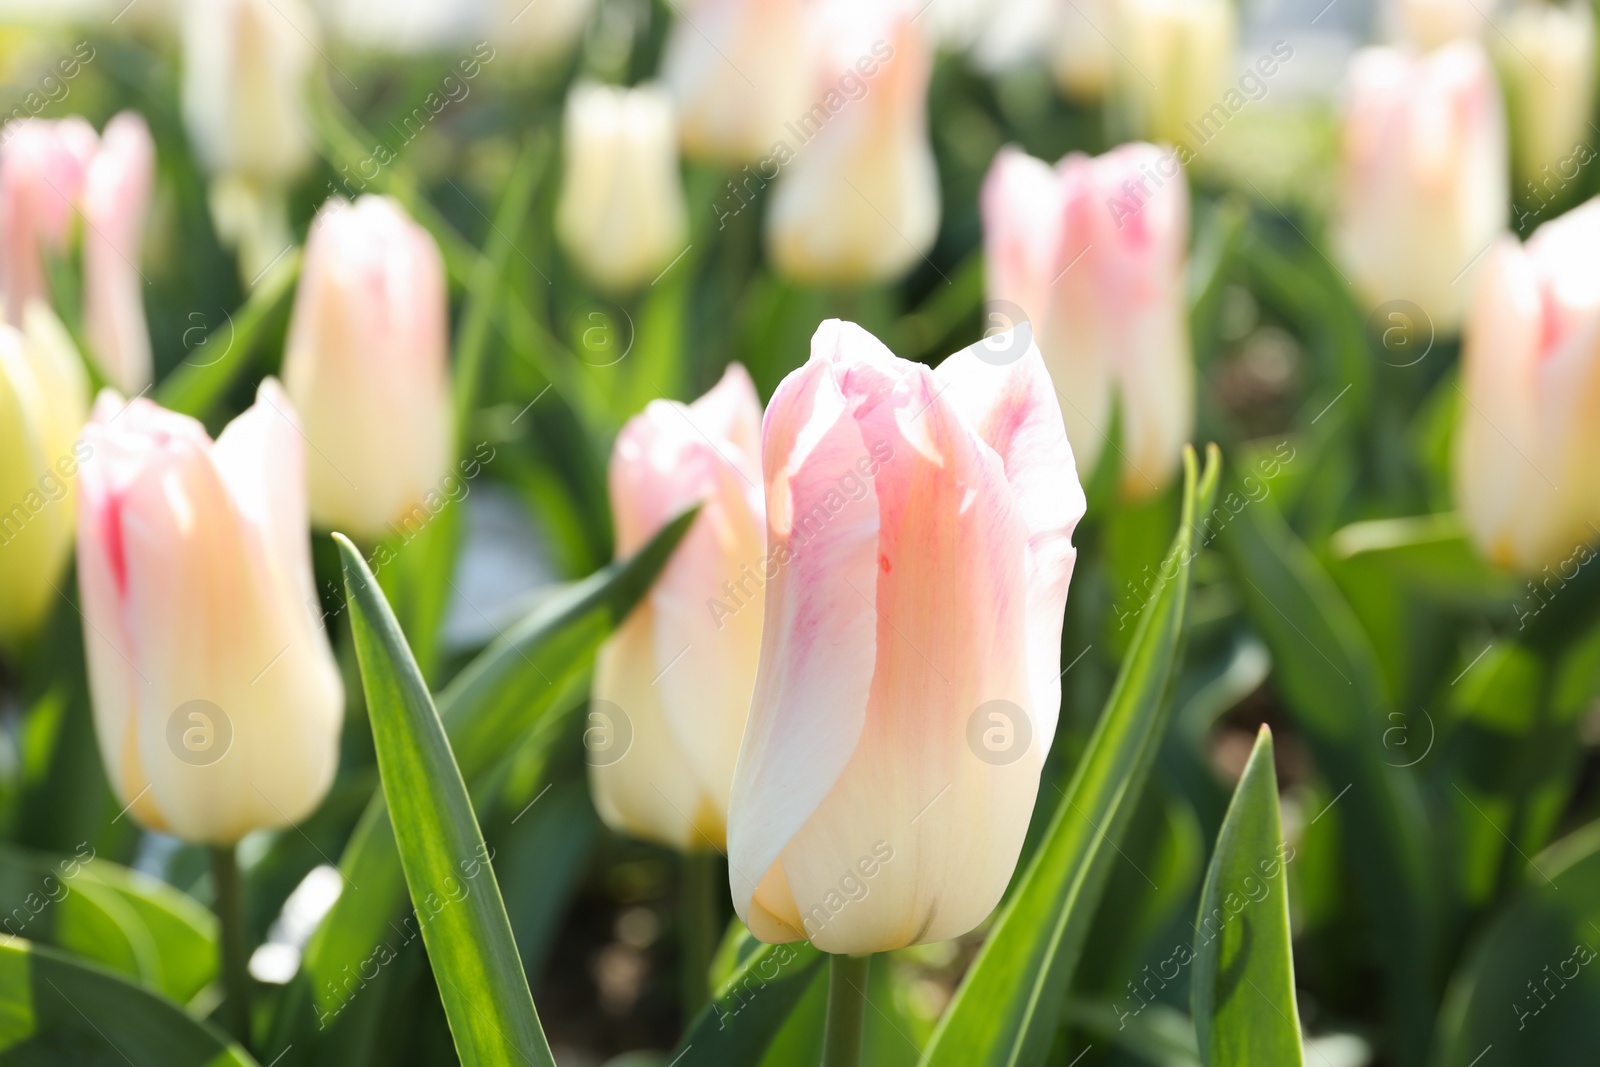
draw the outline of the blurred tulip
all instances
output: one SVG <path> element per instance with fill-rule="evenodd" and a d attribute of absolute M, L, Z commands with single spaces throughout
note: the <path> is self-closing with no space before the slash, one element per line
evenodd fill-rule
<path fill-rule="evenodd" d="M 330 30 L 346 41 L 357 46 L 387 53 L 424 53 L 461 42 L 472 29 L 471 6 L 455 0 L 324 0 L 321 9 L 327 18 Z"/>
<path fill-rule="evenodd" d="M 1145 144 L 1129 144 L 1094 159 L 1074 153 L 1053 167 L 1014 148 L 1001 149 L 986 179 L 981 198 L 991 316 L 1004 321 L 1018 317 L 1013 305 L 1030 321 L 1054 383 L 1081 480 L 1088 481 L 1112 430 L 1114 400 L 1120 409 L 1121 440 L 1114 445 L 1122 461 L 1122 492 L 1129 498 L 1145 497 L 1166 485 L 1181 462 L 1182 448 L 1193 430 L 1195 389 L 1188 330 L 1185 267 L 1188 236 L 1188 191 L 1176 154 Z"/>
<path fill-rule="evenodd" d="M 98 152 L 88 170 L 84 195 L 84 332 L 98 364 L 113 385 L 130 394 L 142 390 L 151 380 L 151 344 L 143 304 L 143 277 L 138 266 L 142 249 L 142 236 L 155 170 L 155 147 L 144 119 L 134 112 L 122 112 L 107 125 Z"/>
<path fill-rule="evenodd" d="M 703 501 L 701 513 L 646 598 L 601 649 L 596 662 L 591 730 L 607 731 L 605 753 L 591 746 L 590 774 L 597 810 L 612 828 L 685 851 L 724 848 L 729 794 L 756 674 L 763 615 L 763 587 L 771 566 L 763 556 L 765 534 L 759 451 L 761 406 L 747 373 L 734 364 L 715 388 L 689 406 L 657 399 L 623 428 L 612 454 L 609 476 L 618 557 L 632 554 L 682 511 Z"/>
<path fill-rule="evenodd" d="M 569 52 L 582 32 L 595 7 L 595 0 L 490 0 L 491 14 L 487 39 L 495 44 L 503 44 L 512 55 L 532 64 L 545 64 Z"/>
<path fill-rule="evenodd" d="M 302 0 L 189 0 L 183 19 L 183 116 L 198 156 L 213 178 L 209 206 L 219 234 L 227 245 L 239 249 L 241 274 L 252 279 L 290 244 L 283 189 L 310 166 L 314 151 L 306 98 L 319 29 Z"/>
<path fill-rule="evenodd" d="M 924 258 L 936 239 L 940 220 L 939 183 L 927 129 L 926 98 L 932 64 L 931 50 L 907 5 L 885 4 L 882 9 L 835 3 L 818 16 L 820 67 L 812 108 L 789 127 L 800 141 L 776 182 L 767 219 L 767 245 L 776 268 L 796 279 L 811 283 L 846 284 L 897 279 Z"/>
<path fill-rule="evenodd" d="M 1051 67 L 1058 86 L 1065 95 L 1080 102 L 1093 102 L 1105 96 L 1113 84 L 1115 51 L 1107 34 L 1117 26 L 1117 0 L 1074 0 L 1059 10 L 1056 24 L 1052 30 Z"/>
<path fill-rule="evenodd" d="M 197 843 L 229 844 L 253 830 L 287 826 L 309 816 L 327 791 L 337 766 L 343 701 L 341 680 L 316 614 L 305 507 L 302 438 L 287 396 L 268 378 L 254 406 L 233 421 L 213 445 L 199 423 L 140 398 L 127 402 L 108 390 L 101 394 L 82 439 L 94 454 L 81 470 L 78 503 L 78 570 L 95 725 L 108 777 L 121 803 L 145 826 Z"/>
<path fill-rule="evenodd" d="M 755 162 L 765 157 L 786 134 L 783 123 L 800 118 L 809 105 L 811 67 L 806 46 L 808 35 L 806 0 L 702 0 L 686 5 L 671 31 L 663 64 L 663 77 L 676 99 L 685 154 L 713 160 L 737 163 Z"/>
<path fill-rule="evenodd" d="M 454 446 L 448 360 L 448 302 L 442 257 L 433 239 L 390 197 L 366 195 L 354 203 L 330 199 L 319 212 L 310 232 L 286 348 L 283 376 L 312 447 L 308 460 L 310 516 L 317 525 L 371 541 L 399 531 L 401 524 L 448 473 Z"/>
<path fill-rule="evenodd" d="M 768 584 L 760 666 L 731 796 L 728 858 L 735 909 L 757 937 L 772 943 L 806 938 L 829 953 L 861 954 L 957 937 L 979 924 L 998 902 L 1016 864 L 1059 713 L 1062 612 L 1076 553 L 1070 539 L 1085 503 L 1044 362 L 1022 326 L 1005 341 L 1016 357 L 998 366 L 982 343 L 951 356 L 936 370 L 897 358 L 861 327 L 830 319 L 813 338 L 810 361 L 779 385 L 762 427 L 769 555 L 779 566 Z"/>
<path fill-rule="evenodd" d="M 1233 66 L 1238 16 L 1231 0 L 1116 0 L 1116 28 L 1112 34 L 1127 62 L 1117 64 L 1118 90 L 1131 129 L 1144 140 L 1177 144 L 1193 138 L 1184 127 L 1222 101 L 1236 75 Z M 1089 28 L 1079 19 L 1075 27 L 1068 21 L 1069 32 L 1083 33 Z"/>
<path fill-rule="evenodd" d="M 1509 113 L 1514 163 L 1518 177 L 1552 196 L 1577 176 L 1577 168 L 1596 154 L 1588 145 L 1595 87 L 1596 58 L 1594 17 L 1589 4 L 1580 0 L 1563 7 L 1544 3 L 1523 3 L 1509 18 L 1497 54 Z"/>
<path fill-rule="evenodd" d="M 57 583 L 72 544 L 73 504 L 68 491 L 82 461 L 89 457 L 73 446 L 87 414 L 88 380 L 67 331 L 45 304 L 35 301 L 24 310 L 24 331 L 0 324 L 0 510 L 0 643 L 12 650 L 36 629 L 57 596 Z"/>
<path fill-rule="evenodd" d="M 1494 564 L 1531 573 L 1547 565 L 1558 568 L 1585 546 L 1600 539 L 1600 475 L 1594 463 L 1600 452 L 1600 200 L 1592 200 L 1538 229 L 1524 247 L 1507 234 L 1490 254 L 1477 284 L 1462 343 L 1462 407 L 1455 437 L 1455 478 L 1457 498 L 1477 545 Z"/>
<path fill-rule="evenodd" d="M 1410 45 L 1421 52 L 1428 52 L 1455 41 L 1481 39 L 1491 27 L 1500 6 L 1499 0 L 1391 0 L 1386 15 L 1391 36 L 1397 43 Z"/>
<path fill-rule="evenodd" d="M 88 172 L 98 147 L 98 138 L 91 126 L 82 118 L 72 117 L 60 120 L 23 119 L 7 124 L 0 154 L 0 258 L 0 290 L 5 296 L 5 321 L 20 325 L 24 308 L 32 301 L 51 299 L 43 256 L 64 254 L 82 198 Z"/>
<path fill-rule="evenodd" d="M 1343 167 L 1333 239 L 1340 259 L 1369 308 L 1401 299 L 1418 305 L 1440 333 L 1457 331 L 1479 257 L 1506 227 L 1508 218 L 1508 166 L 1504 123 L 1498 90 L 1480 45 L 1460 41 L 1419 60 L 1392 48 L 1367 48 L 1350 62 L 1348 108 L 1344 123 Z"/>
<path fill-rule="evenodd" d="M 687 237 L 687 209 L 678 164 L 673 106 L 665 89 L 658 85 L 629 89 L 589 83 L 576 85 L 568 95 L 565 116 L 565 174 L 556 216 L 556 230 L 568 255 L 591 280 L 608 290 L 625 291 L 647 283 L 684 250 Z"/>

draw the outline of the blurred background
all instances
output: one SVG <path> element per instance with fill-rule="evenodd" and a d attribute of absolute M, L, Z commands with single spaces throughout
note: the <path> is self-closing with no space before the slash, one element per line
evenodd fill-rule
<path fill-rule="evenodd" d="M 869 16 L 870 5 L 760 37 L 715 0 L 192 0 L 0 1 L 0 110 L 12 120 L 83 116 L 97 131 L 126 109 L 148 122 L 157 162 L 136 259 L 152 357 L 151 396 L 219 431 L 280 368 L 306 234 L 329 198 L 392 194 L 439 242 L 450 285 L 452 345 L 477 361 L 476 387 L 460 409 L 463 466 L 423 529 L 393 531 L 385 585 L 436 689 L 559 584 L 589 575 L 614 557 L 605 465 L 618 429 L 655 397 L 692 401 L 740 361 L 764 398 L 805 359 L 819 321 L 859 321 L 902 357 L 928 363 L 1042 312 L 996 281 L 1000 207 L 986 208 L 986 179 L 1005 145 L 1049 163 L 1143 139 L 1177 158 L 1125 212 L 1186 183 L 1187 209 L 1178 213 L 1183 364 L 1193 368 L 1191 441 L 1222 444 L 1225 503 L 1205 531 L 1170 730 L 1102 901 L 1049 1063 L 1196 1065 L 1185 978 L 1142 985 L 1189 938 L 1205 862 L 1260 722 L 1276 730 L 1306 1062 L 1333 1067 L 1414 1064 L 1592 1064 L 1600 1041 L 1600 981 L 1587 969 L 1531 1008 L 1545 969 L 1600 941 L 1599 810 L 1600 578 L 1550 573 L 1495 551 L 1462 517 L 1456 456 L 1474 301 L 1465 295 L 1503 231 L 1524 239 L 1595 193 L 1594 35 L 1589 7 L 1460 0 L 935 0 Z M 561 1067 L 664 1064 L 685 1026 L 680 857 L 604 828 L 589 797 L 580 714 L 501 754 L 474 796 L 541 1018 Z M 68 855 L 84 845 L 206 902 L 212 893 L 203 850 L 134 826 L 104 781 L 83 680 L 81 620 L 67 594 L 0 668 L 0 834 L 9 849 Z M 1063 710 L 1023 862 L 1099 716 L 1178 515 L 1174 447 L 1133 491 L 1124 448 L 1096 448 L 1062 648 Z M 265 1004 L 290 995 L 308 941 L 341 890 L 335 868 L 378 780 L 331 541 L 315 537 L 316 586 L 350 699 L 335 786 L 304 825 L 243 841 L 255 978 Z M 299 1030 L 282 1063 L 456 1063 L 433 975 L 414 940 L 335 1018 Z M 865 1063 L 914 1065 L 984 933 L 891 953 L 874 970 Z M 934 186 L 910 163 L 853 201 L 824 171 L 854 151 L 839 130 L 860 119 L 868 137 L 932 156 Z M 1488 74 L 1389 72 L 1352 85 L 1353 62 L 1373 43 L 1434 57 L 1465 40 Z M 815 1062 L 818 984 L 762 1063 Z M 69 250 L 50 268 L 53 303 L 75 337 L 83 331 Z M 743 96 L 789 118 L 741 141 L 726 104 Z M 881 41 L 894 45 L 888 83 L 840 80 Z M 1116 223 L 1120 178 L 1085 193 Z M 1414 115 L 1360 125 L 1368 110 L 1415 104 Z M 1600 278 L 1599 247 L 1574 268 L 1583 285 Z M 808 154 L 816 106 L 836 116 Z M 651 97 L 609 97 L 595 86 L 644 87 Z M 1115 446 L 1127 412 L 1097 430 Z"/>

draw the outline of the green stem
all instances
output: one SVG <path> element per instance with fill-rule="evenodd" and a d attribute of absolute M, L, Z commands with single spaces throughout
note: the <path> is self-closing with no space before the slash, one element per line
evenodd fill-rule
<path fill-rule="evenodd" d="M 220 1014 L 227 1030 L 248 1052 L 251 1048 L 250 1033 L 250 978 L 248 970 L 249 948 L 245 917 L 243 884 L 234 845 L 218 845 L 211 848 L 213 878 L 215 886 L 214 908 L 219 920 L 221 931 L 222 970 L 225 998 Z"/>
<path fill-rule="evenodd" d="M 862 1036 L 866 998 L 867 980 L 872 956 L 831 955 L 830 960 L 829 983 L 822 1067 L 859 1067 L 861 1060 Z"/>
<path fill-rule="evenodd" d="M 691 1021 L 709 1001 L 709 972 L 712 958 L 720 933 L 720 902 L 727 893 L 726 883 L 717 854 L 712 852 L 691 852 L 682 856 L 680 913 L 682 922 L 682 981 L 684 1018 Z"/>

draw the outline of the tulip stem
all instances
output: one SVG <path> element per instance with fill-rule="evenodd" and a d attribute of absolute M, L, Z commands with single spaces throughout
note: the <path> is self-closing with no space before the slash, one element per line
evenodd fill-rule
<path fill-rule="evenodd" d="M 868 978 L 871 956 L 831 955 L 830 961 L 828 998 L 825 1025 L 822 1067 L 859 1067 L 861 1061 L 862 1035 Z"/>
<path fill-rule="evenodd" d="M 249 949 L 245 917 L 243 885 L 235 845 L 215 845 L 211 849 L 213 879 L 215 887 L 214 909 L 220 922 L 223 985 L 225 997 L 220 1014 L 227 1030 L 246 1051 L 250 1051 L 250 978 L 248 969 Z"/>
<path fill-rule="evenodd" d="M 713 852 L 691 852 L 682 856 L 680 913 L 682 924 L 681 957 L 682 961 L 683 1007 L 685 1020 L 692 1020 L 709 1001 L 709 974 L 711 962 L 720 933 L 720 902 L 727 892 L 727 882 L 722 873 L 718 855 Z"/>

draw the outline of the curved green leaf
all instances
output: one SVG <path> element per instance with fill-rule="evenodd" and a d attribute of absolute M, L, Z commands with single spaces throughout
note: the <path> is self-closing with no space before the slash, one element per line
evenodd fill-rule
<path fill-rule="evenodd" d="M 385 598 L 356 547 L 342 535 L 334 535 L 342 551 L 351 627 L 358 655 L 383 787 L 406 880 L 457 1050 L 465 1066 L 527 1064 L 555 1066 L 538 1019 L 491 862 L 461 774 L 428 689 Z"/>
<path fill-rule="evenodd" d="M 740 960 L 730 976 L 715 990 L 710 1004 L 697 1015 L 675 1049 L 672 1061 L 677 1067 L 738 1067 L 760 1063 L 767 1048 L 804 997 L 825 956 L 806 942 L 772 945 L 759 943 L 739 924 L 718 953 L 719 960 L 731 957 Z"/>
<path fill-rule="evenodd" d="M 131 978 L 149 982 L 159 975 L 159 965 L 154 960 L 155 948 L 148 930 L 120 896 L 113 891 L 84 877 L 86 855 L 57 857 L 0 846 L 0 934 L 55 946 Z"/>
<path fill-rule="evenodd" d="M 571 707 L 601 640 L 641 599 L 698 513 L 692 510 L 675 519 L 630 559 L 612 564 L 547 598 L 460 672 L 438 697 L 437 706 L 463 777 L 473 785 L 533 729 L 547 742 L 555 736 L 559 713 Z M 414 934 L 396 925 L 407 893 L 383 794 L 374 795 L 339 860 L 345 888 L 306 948 L 300 974 L 288 989 L 273 1029 L 272 1054 L 280 1052 L 298 1036 L 316 1033 L 332 1025 L 367 982 L 351 987 L 350 975 L 369 972 L 377 959 L 392 957 Z"/>
<path fill-rule="evenodd" d="M 1196 926 L 1192 1000 L 1199 1049 L 1206 1067 L 1301 1067 L 1303 1058 L 1295 992 L 1285 865 L 1292 857 L 1282 837 L 1271 731 L 1263 725 L 1227 812 L 1205 880 Z"/>
<path fill-rule="evenodd" d="M 22 939 L 0 939 L 0 1064 L 46 1067 L 69 1063 L 77 1067 L 125 1067 L 130 1064 L 170 1067 L 254 1067 L 256 1061 L 212 1027 L 188 1016 L 178 1006 L 119 977 Z"/>
<path fill-rule="evenodd" d="M 1197 476 L 1195 455 L 1186 450 L 1184 493 L 1180 525 L 1160 574 L 1166 577 L 1143 612 L 1108 704 L 1063 796 L 1045 838 L 965 978 L 921 1061 L 939 1067 L 993 1067 L 1040 1064 L 1049 1050 L 1065 994 L 1112 863 L 1119 861 L 1116 844 L 1133 812 L 1164 733 L 1174 668 L 1180 654 L 1193 557 L 1195 515 L 1208 511 L 1220 471 L 1220 456 L 1212 445 L 1203 476 Z"/>

